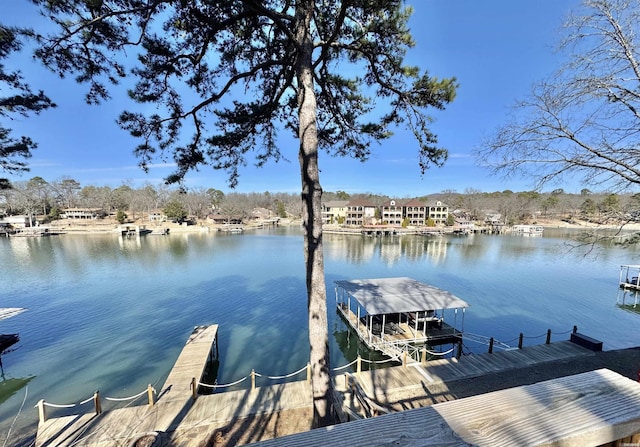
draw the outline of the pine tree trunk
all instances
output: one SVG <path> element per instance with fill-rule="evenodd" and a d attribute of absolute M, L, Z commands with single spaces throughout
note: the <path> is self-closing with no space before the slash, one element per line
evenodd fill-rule
<path fill-rule="evenodd" d="M 312 55 L 313 48 L 310 27 L 314 6 L 313 0 L 299 1 L 296 7 L 296 27 L 295 31 L 298 45 L 298 55 L 296 67 L 298 87 L 299 127 L 299 160 L 301 169 L 305 259 L 308 306 L 310 357 L 314 412 L 313 428 L 334 424 L 334 392 L 330 372 L 330 364 L 325 280 L 322 238 L 321 204 L 322 192 L 319 179 L 318 156 L 318 145 L 316 121 L 316 101 L 313 78 Z"/>

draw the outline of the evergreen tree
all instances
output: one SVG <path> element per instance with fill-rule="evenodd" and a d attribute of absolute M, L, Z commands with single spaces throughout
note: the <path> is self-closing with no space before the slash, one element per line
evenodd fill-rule
<path fill-rule="evenodd" d="M 36 143 L 27 136 L 15 137 L 11 135 L 11 129 L 3 126 L 1 122 L 11 119 L 17 115 L 26 117 L 31 113 L 38 113 L 55 105 L 43 92 L 33 93 L 29 85 L 25 83 L 20 72 L 8 70 L 2 62 L 8 58 L 12 53 L 19 51 L 22 47 L 21 37 L 25 31 L 21 29 L 9 27 L 0 24 L 0 91 L 3 95 L 0 99 L 0 170 L 7 172 L 21 172 L 28 171 L 27 163 L 22 160 L 31 157 L 31 151 L 37 147 Z M 5 179 L 0 179 L 0 189 L 10 188 L 10 183 Z"/>
<path fill-rule="evenodd" d="M 138 52 L 139 63 L 131 72 L 138 82 L 129 94 L 136 102 L 152 104 L 158 113 L 124 112 L 119 118 L 120 125 L 141 141 L 136 150 L 143 167 L 167 153 L 172 155 L 178 168 L 166 180 L 179 183 L 190 170 L 206 165 L 227 171 L 232 188 L 238 183 L 239 169 L 253 159 L 258 166 L 290 157 L 278 142 L 279 131 L 288 130 L 299 140 L 298 155 L 301 173 L 310 351 L 315 427 L 334 423 L 332 411 L 334 396 L 331 381 L 321 219 L 321 188 L 318 165 L 318 150 L 366 161 L 371 142 L 388 138 L 394 126 L 403 125 L 413 131 L 418 143 L 418 163 L 423 173 L 430 165 L 442 165 L 448 156 L 446 150 L 437 146 L 437 138 L 429 129 L 428 107 L 442 109 L 455 97 L 456 79 L 436 79 L 402 62 L 406 52 L 413 44 L 407 24 L 411 11 L 399 0 L 206 0 L 57 0 L 35 0 L 61 29 L 57 35 L 37 36 L 41 45 L 36 56 L 59 74 L 77 73 L 79 81 L 88 83 L 87 102 L 96 103 L 110 97 L 109 84 L 128 74 L 123 53 Z"/>

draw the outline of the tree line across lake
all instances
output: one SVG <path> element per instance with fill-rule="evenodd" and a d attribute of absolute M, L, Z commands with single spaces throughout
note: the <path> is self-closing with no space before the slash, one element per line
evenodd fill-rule
<path fill-rule="evenodd" d="M 0 214 L 39 216 L 41 220 L 57 220 L 66 208 L 88 208 L 104 210 L 105 215 L 115 213 L 133 220 L 159 210 L 172 219 L 179 220 L 189 217 L 203 219 L 212 213 L 216 213 L 241 219 L 251 216 L 256 208 L 268 209 L 277 217 L 301 219 L 302 210 L 300 194 L 274 192 L 226 193 L 214 188 L 199 188 L 185 189 L 147 183 L 139 188 L 125 182 L 117 187 L 88 185 L 83 186 L 74 179 L 66 178 L 50 182 L 40 177 L 34 177 L 29 180 L 11 184 L 9 188 L 0 190 Z M 483 192 L 478 190 L 467 189 L 462 193 L 450 190 L 424 196 L 391 197 L 383 194 L 350 194 L 344 191 L 324 192 L 323 202 L 340 200 L 345 201 L 365 198 L 374 205 L 381 206 L 391 199 L 402 199 L 415 198 L 422 201 L 440 200 L 449 207 L 449 212 L 459 217 L 478 222 L 485 221 L 487 214 L 499 215 L 501 222 L 506 224 L 533 223 L 540 218 L 572 220 L 585 220 L 605 224 L 615 224 L 640 220 L 640 194 L 603 192 L 593 192 L 585 188 L 578 194 L 567 193 L 561 188 L 550 192 L 522 191 Z"/>

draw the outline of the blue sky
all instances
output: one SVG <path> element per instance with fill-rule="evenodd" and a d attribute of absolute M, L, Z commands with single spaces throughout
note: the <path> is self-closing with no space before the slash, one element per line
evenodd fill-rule
<path fill-rule="evenodd" d="M 464 192 L 467 187 L 489 192 L 510 189 L 516 191 L 532 189 L 531 182 L 520 179 L 502 179 L 477 166 L 472 154 L 486 136 L 503 124 L 513 103 L 526 95 L 535 81 L 551 74 L 559 66 L 559 58 L 554 51 L 564 19 L 570 10 L 579 4 L 579 0 L 488 0 L 414 0 L 409 2 L 415 11 L 410 23 L 416 45 L 408 55 L 408 62 L 428 70 L 431 75 L 439 77 L 457 77 L 460 84 L 456 100 L 443 112 L 433 111 L 433 127 L 441 145 L 449 150 L 449 159 L 443 168 L 431 168 L 422 177 L 417 162 L 417 146 L 409 133 L 399 128 L 391 139 L 373 145 L 371 158 L 366 163 L 344 158 L 333 158 L 322 152 L 320 162 L 322 186 L 325 191 L 345 191 L 349 193 L 373 193 L 399 197 L 421 196 L 448 190 Z M 40 144 L 29 161 L 31 171 L 20 176 L 8 176 L 13 181 L 27 180 L 36 175 L 50 182 L 68 176 L 83 185 L 107 185 L 116 187 L 126 181 L 138 186 L 147 182 L 158 184 L 173 168 L 159 162 L 146 174 L 139 168 L 132 151 L 138 143 L 116 125 L 115 118 L 128 106 L 124 90 L 114 93 L 114 99 L 100 106 L 88 106 L 84 102 L 85 87 L 77 85 L 71 78 L 62 80 L 31 62 L 28 55 L 22 55 L 8 62 L 17 63 L 34 90 L 43 89 L 58 104 L 58 108 L 28 119 L 18 118 L 9 124 L 15 135 L 28 134 Z M 300 192 L 300 181 L 296 142 L 292 140 L 284 151 L 289 161 L 268 164 L 260 169 L 250 165 L 242 169 L 237 192 Z M 37 14 L 26 0 L 3 3 L 2 23 L 35 26 L 39 21 Z M 187 175 L 186 187 L 213 187 L 228 192 L 225 173 L 206 167 Z M 568 192 L 578 192 L 582 186 L 569 183 L 561 186 Z"/>

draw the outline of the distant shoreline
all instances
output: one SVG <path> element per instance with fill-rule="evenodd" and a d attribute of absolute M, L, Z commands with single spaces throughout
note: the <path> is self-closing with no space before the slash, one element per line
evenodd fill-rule
<path fill-rule="evenodd" d="M 67 235 L 117 234 L 121 224 L 113 222 L 95 223 L 65 222 L 57 221 L 55 223 L 33 228 L 48 229 L 52 234 Z M 622 225 L 605 225 L 583 221 L 570 223 L 561 220 L 541 219 L 530 225 L 536 225 L 546 228 L 553 229 L 596 230 L 616 230 L 621 228 L 625 231 L 640 231 L 640 223 L 633 223 Z M 182 233 L 204 233 L 217 232 L 222 229 L 225 225 L 213 224 L 182 225 L 173 223 L 155 224 L 141 223 L 124 223 L 123 226 L 130 225 L 143 226 L 157 235 L 167 228 L 169 234 Z M 259 225 L 252 224 L 238 225 L 246 230 L 259 229 Z M 287 221 L 279 226 L 301 225 L 300 221 Z"/>

